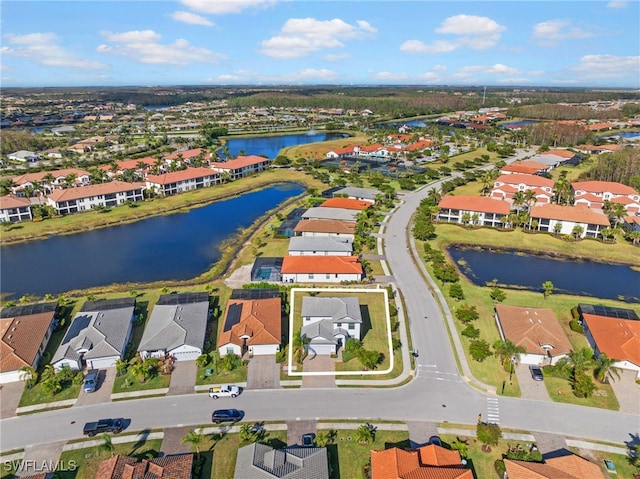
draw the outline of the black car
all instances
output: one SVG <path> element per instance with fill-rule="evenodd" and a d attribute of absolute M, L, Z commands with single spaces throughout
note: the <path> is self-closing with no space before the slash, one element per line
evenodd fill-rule
<path fill-rule="evenodd" d="M 530 365 L 529 367 L 532 378 L 537 381 L 542 381 L 544 378 L 542 370 L 539 366 L 535 365 Z"/>
<path fill-rule="evenodd" d="M 117 419 L 101 419 L 96 422 L 89 422 L 85 424 L 83 430 L 83 434 L 91 437 L 103 433 L 108 433 L 108 432 L 116 434 L 121 432 L 124 428 L 124 421 L 121 417 Z"/>
<path fill-rule="evenodd" d="M 212 422 L 218 424 L 225 422 L 238 422 L 243 418 L 244 414 L 243 412 L 236 409 L 222 409 L 220 410 L 215 410 L 212 414 Z"/>
<path fill-rule="evenodd" d="M 442 446 L 442 442 L 439 436 L 435 435 L 436 436 L 431 436 L 429 439 L 429 444 L 433 445 Z"/>

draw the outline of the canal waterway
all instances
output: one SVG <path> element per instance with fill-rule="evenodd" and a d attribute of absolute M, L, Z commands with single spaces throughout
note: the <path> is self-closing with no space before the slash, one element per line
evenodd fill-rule
<path fill-rule="evenodd" d="M 455 246 L 447 249 L 463 274 L 475 284 L 483 286 L 494 279 L 498 279 L 499 285 L 542 292 L 542 282 L 551 281 L 554 285 L 554 292 L 608 299 L 622 299 L 628 302 L 640 302 L 640 273 L 627 265 L 612 264 L 590 261 L 584 261 L 569 259 L 554 259 L 547 257 L 520 253 L 511 251 L 507 252 L 495 250 Z"/>
<path fill-rule="evenodd" d="M 133 223 L 100 229 L 90 232 L 51 237 L 47 239 L 6 246 L 0 250 L 0 285 L 3 295 L 14 299 L 26 294 L 56 294 L 71 290 L 121 283 L 189 279 L 204 273 L 220 258 L 219 245 L 239 230 L 247 227 L 266 212 L 304 191 L 304 187 L 294 183 L 282 183 L 265 189 L 220 201 L 185 212 L 155 217 Z"/>
<path fill-rule="evenodd" d="M 228 139 L 225 146 L 229 149 L 230 156 L 235 157 L 241 154 L 241 152 L 245 155 L 254 155 L 265 156 L 271 159 L 275 159 L 280 151 L 286 147 L 319 142 L 332 140 L 349 137 L 347 134 L 338 132 L 321 132 L 309 131 L 307 133 L 239 138 L 232 138 Z"/>

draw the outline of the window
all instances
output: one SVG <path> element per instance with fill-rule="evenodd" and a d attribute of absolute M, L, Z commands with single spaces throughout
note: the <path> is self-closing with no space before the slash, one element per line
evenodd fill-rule
<path fill-rule="evenodd" d="M 355 324 L 353 323 L 349 323 L 348 326 L 348 330 L 355 330 Z"/>
<path fill-rule="evenodd" d="M 312 273 L 308 275 L 308 279 L 314 279 L 314 274 Z"/>
<path fill-rule="evenodd" d="M 330 274 L 326 274 L 326 278 L 324 279 L 330 279 L 331 277 L 331 275 Z"/>
<path fill-rule="evenodd" d="M 233 347 L 227 347 L 226 350 L 226 354 L 235 354 L 234 349 Z"/>
<path fill-rule="evenodd" d="M 339 328 L 343 327 L 342 326 L 342 323 L 338 322 L 340 323 L 336 323 L 336 327 Z"/>

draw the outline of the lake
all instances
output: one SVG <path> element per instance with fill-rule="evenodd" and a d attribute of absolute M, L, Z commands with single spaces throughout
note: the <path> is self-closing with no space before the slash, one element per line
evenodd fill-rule
<path fill-rule="evenodd" d="M 519 121 L 504 123 L 501 125 L 503 128 L 512 127 L 516 127 L 520 126 L 520 127 L 539 123 L 538 121 L 524 120 L 520 121 Z"/>
<path fill-rule="evenodd" d="M 311 131 L 306 133 L 283 135 L 250 137 L 242 138 L 231 138 L 227 140 L 226 144 L 232 157 L 237 157 L 242 150 L 245 155 L 252 155 L 265 156 L 271 159 L 275 159 L 282 148 L 298 145 L 332 140 L 349 137 L 347 134 L 338 132 L 315 132 Z"/>
<path fill-rule="evenodd" d="M 541 256 L 527 255 L 517 252 L 500 252 L 487 249 L 474 249 L 457 246 L 447 249 L 463 274 L 475 284 L 482 286 L 496 278 L 501 285 L 537 291 L 542 291 L 542 282 L 551 281 L 554 285 L 554 292 L 594 297 L 606 299 L 621 299 L 630 302 L 640 302 L 640 272 L 634 270 L 629 266 L 588 261 L 568 260 L 559 260 Z"/>
<path fill-rule="evenodd" d="M 283 183 L 197 208 L 187 212 L 155 217 L 133 223 L 105 228 L 89 232 L 53 237 L 46 239 L 2 247 L 0 254 L 1 265 L 0 278 L 3 293 L 9 293 L 14 298 L 27 294 L 43 295 L 47 293 L 56 294 L 71 290 L 128 282 L 150 282 L 164 280 L 182 280 L 195 277 L 207 271 L 220 258 L 219 245 L 239 230 L 249 226 L 267 211 L 275 208 L 284 201 L 305 191 L 303 186 L 293 183 Z"/>

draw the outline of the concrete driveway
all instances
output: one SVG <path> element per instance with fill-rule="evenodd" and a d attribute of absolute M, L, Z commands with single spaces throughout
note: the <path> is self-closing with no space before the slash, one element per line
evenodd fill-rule
<path fill-rule="evenodd" d="M 110 402 L 116 374 L 115 367 L 99 370 L 97 390 L 91 393 L 86 393 L 81 390 L 77 400 L 73 407 Z"/>
<path fill-rule="evenodd" d="M 252 357 L 249 361 L 247 376 L 247 389 L 276 389 L 280 387 L 279 366 L 276 362 L 276 358 L 275 355 L 258 355 Z"/>
<path fill-rule="evenodd" d="M 297 420 L 293 421 L 286 421 L 287 427 L 287 446 L 293 446 L 302 444 L 302 435 L 309 433 L 316 433 L 316 429 L 317 423 L 315 420 Z"/>
<path fill-rule="evenodd" d="M 303 372 L 320 372 L 335 371 L 335 367 L 334 364 L 336 360 L 331 358 L 329 355 L 313 355 L 309 354 L 304 360 L 303 365 Z M 335 376 L 331 375 L 326 375 L 308 376 L 303 376 L 302 385 L 303 388 L 319 388 L 336 387 L 335 380 Z"/>
<path fill-rule="evenodd" d="M 20 401 L 25 385 L 25 383 L 21 381 L 11 382 L 0 385 L 0 418 L 6 418 L 11 417 L 16 415 L 16 410 Z"/>
<path fill-rule="evenodd" d="M 551 401 L 546 388 L 544 381 L 535 381 L 531 376 L 528 365 L 524 364 L 518 364 L 516 368 L 515 374 L 519 383 L 521 391 L 521 398 L 544 401 Z"/>
<path fill-rule="evenodd" d="M 171 374 L 170 386 L 167 395 L 192 394 L 194 390 L 197 372 L 197 366 L 195 360 L 183 360 L 174 362 L 174 369 Z"/>
<path fill-rule="evenodd" d="M 635 381 L 636 375 L 634 371 L 626 370 L 621 370 L 619 379 L 615 376 L 610 382 L 620 406 L 620 411 L 623 412 L 638 415 L 640 414 L 640 386 Z"/>

